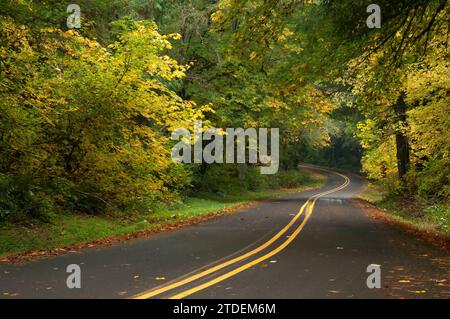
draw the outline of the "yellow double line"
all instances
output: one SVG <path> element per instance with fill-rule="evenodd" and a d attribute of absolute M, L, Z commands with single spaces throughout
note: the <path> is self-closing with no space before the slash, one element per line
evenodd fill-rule
<path fill-rule="evenodd" d="M 333 172 L 345 179 L 345 183 L 336 188 L 313 196 L 308 199 L 294 218 L 279 232 L 267 242 L 249 252 L 196 274 L 181 280 L 154 290 L 135 296 L 134 299 L 147 299 L 161 294 L 179 287 L 216 272 L 226 267 L 236 263 L 256 254 L 267 248 L 287 232 L 301 216 L 309 204 L 309 209 L 302 223 L 286 241 L 276 248 L 261 257 L 256 259 L 222 275 L 202 284 L 170 297 L 170 299 L 180 299 L 186 297 L 231 277 L 259 263 L 272 257 L 284 249 L 297 237 L 304 227 L 312 214 L 315 204 L 319 198 L 339 191 L 345 188 L 349 185 L 350 181 L 348 177 L 339 173 Z"/>

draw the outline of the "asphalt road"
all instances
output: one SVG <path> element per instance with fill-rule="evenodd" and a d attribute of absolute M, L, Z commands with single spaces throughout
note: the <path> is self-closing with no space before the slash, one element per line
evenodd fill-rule
<path fill-rule="evenodd" d="M 374 219 L 352 198 L 363 187 L 363 180 L 356 176 L 346 176 L 330 172 L 323 172 L 329 179 L 322 189 L 294 194 L 261 203 L 233 214 L 201 224 L 154 236 L 145 240 L 135 240 L 125 244 L 88 249 L 80 252 L 22 264 L 0 265 L 0 298 L 253 298 L 450 298 L 450 270 L 446 253 L 396 227 Z M 67 276 L 66 266 L 77 263 L 81 269 L 81 289 L 68 289 L 66 283 Z M 379 265 L 381 270 L 381 288 L 369 289 L 366 282 L 368 276 L 367 267 L 372 264 Z"/>

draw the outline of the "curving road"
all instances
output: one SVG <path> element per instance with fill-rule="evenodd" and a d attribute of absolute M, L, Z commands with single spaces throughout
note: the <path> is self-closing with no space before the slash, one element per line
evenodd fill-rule
<path fill-rule="evenodd" d="M 298 193 L 264 202 L 231 215 L 198 225 L 115 246 L 88 249 L 81 252 L 18 265 L 0 265 L 0 298 L 235 298 L 450 298 L 450 272 L 447 254 L 395 227 L 373 219 L 353 197 L 365 184 L 361 178 L 310 167 L 301 169 L 319 170 L 329 178 L 323 189 Z M 70 264 L 78 264 L 81 268 L 81 289 L 68 289 L 66 267 Z M 367 267 L 372 264 L 381 265 L 381 289 L 368 289 L 366 282 L 368 276 Z"/>

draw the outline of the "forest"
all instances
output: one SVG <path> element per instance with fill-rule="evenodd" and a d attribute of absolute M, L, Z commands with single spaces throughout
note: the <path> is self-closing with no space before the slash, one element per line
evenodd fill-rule
<path fill-rule="evenodd" d="M 223 195 L 300 185 L 309 178 L 296 171 L 298 163 L 311 163 L 361 173 L 383 190 L 384 195 L 401 202 L 417 203 L 421 215 L 436 209 L 448 222 L 450 191 L 450 50 L 449 46 L 450 6 L 447 0 L 377 0 L 381 9 L 381 28 L 369 28 L 367 7 L 373 1 L 351 0 L 77 0 L 81 15 L 80 28 L 69 28 L 67 22 L 73 12 L 66 9 L 72 1 L 48 0 L 3 0 L 0 5 L 0 222 L 8 225 L 33 221 L 49 223 L 60 214 L 78 214 L 118 216 L 124 218 L 156 211 L 165 204 L 184 201 L 199 194 Z M 202 120 L 205 126 L 221 128 L 280 128 L 280 172 L 276 175 L 261 176 L 258 164 L 177 164 L 172 161 L 171 150 L 175 142 L 169 138 L 178 127 L 191 128 L 195 120 Z"/>

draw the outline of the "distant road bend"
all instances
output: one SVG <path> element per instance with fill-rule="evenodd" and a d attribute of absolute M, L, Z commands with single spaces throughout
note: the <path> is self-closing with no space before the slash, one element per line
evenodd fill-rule
<path fill-rule="evenodd" d="M 302 166 L 305 170 L 317 171 L 327 176 L 327 183 L 323 188 L 289 195 L 260 203 L 250 208 L 201 224 L 111 247 L 98 247 L 67 255 L 18 265 L 0 265 L 0 292 L 8 292 L 0 297 L 23 298 L 168 298 L 172 299 L 191 298 L 429 298 L 450 298 L 450 272 L 447 254 L 398 228 L 370 217 L 368 213 L 353 197 L 364 185 L 363 179 L 353 175 L 349 176 L 318 167 Z M 82 289 L 68 289 L 66 267 L 71 264 L 79 264 L 82 271 Z M 382 288 L 368 289 L 366 282 L 368 276 L 367 267 L 372 264 L 380 265 Z"/>

